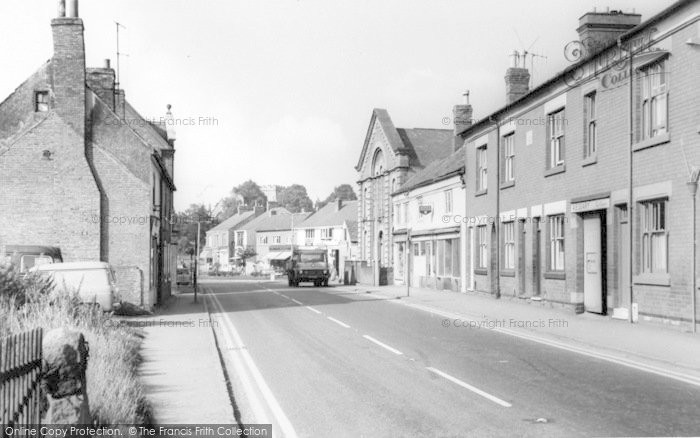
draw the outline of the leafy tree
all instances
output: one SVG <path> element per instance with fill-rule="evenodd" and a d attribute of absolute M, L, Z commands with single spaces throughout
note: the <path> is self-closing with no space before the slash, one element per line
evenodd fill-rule
<path fill-rule="evenodd" d="M 313 207 L 313 202 L 309 197 L 306 189 L 303 185 L 293 184 L 292 185 L 283 189 L 279 197 L 280 205 L 293 213 L 298 213 L 302 211 L 311 211 Z"/>
<path fill-rule="evenodd" d="M 317 208 L 321 208 L 329 203 L 337 201 L 339 199 L 346 201 L 350 201 L 357 200 L 357 197 L 352 186 L 349 184 L 342 184 L 335 187 L 332 193 L 323 201 L 317 201 Z"/>
<path fill-rule="evenodd" d="M 261 205 L 266 205 L 267 199 L 265 195 L 258 184 L 251 180 L 249 180 L 233 188 L 232 195 L 238 195 L 243 201 L 245 205 L 252 206 L 257 203 Z"/>
<path fill-rule="evenodd" d="M 197 222 L 200 221 L 200 249 L 205 245 L 206 231 L 214 227 L 218 222 L 212 220 L 209 209 L 202 204 L 191 204 L 184 212 L 176 213 L 171 220 L 174 229 L 179 231 L 178 250 L 179 254 L 189 254 L 193 252 L 197 233 Z"/>

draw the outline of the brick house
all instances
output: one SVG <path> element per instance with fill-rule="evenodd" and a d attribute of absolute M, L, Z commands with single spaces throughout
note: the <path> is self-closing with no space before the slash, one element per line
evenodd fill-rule
<path fill-rule="evenodd" d="M 697 84 L 700 61 L 700 2 L 680 0 L 642 24 L 640 16 L 616 11 L 587 13 L 579 19 L 579 40 L 585 56 L 532 91 L 528 89 L 529 73 L 517 59 L 506 74 L 507 105 L 461 132 L 466 148 L 466 204 L 468 220 L 466 268 L 468 289 L 498 296 L 525 298 L 535 302 L 624 319 L 661 322 L 688 327 L 698 309 L 692 308 L 697 267 L 693 265 L 693 229 L 697 223 L 687 185 L 692 167 L 700 165 L 700 89 Z M 633 49 L 633 63 L 629 63 L 629 47 Z M 632 182 L 630 191 L 630 156 L 632 160 Z"/>
<path fill-rule="evenodd" d="M 170 294 L 171 281 L 175 274 L 176 247 L 171 238 L 170 218 L 173 211 L 173 184 L 174 132 L 169 128 L 172 117 L 169 106 L 167 116 L 157 123 L 146 121 L 125 99 L 125 92 L 115 84 L 115 74 L 107 60 L 103 68 L 86 68 L 83 23 L 78 16 L 78 1 L 72 0 L 66 15 L 65 1 L 59 2 L 59 15 L 52 22 L 54 55 L 0 104 L 0 240 L 0 245 L 33 244 L 60 247 L 65 262 L 99 260 L 108 262 L 115 268 L 121 299 L 150 308 Z"/>
<path fill-rule="evenodd" d="M 365 283 L 391 284 L 393 260 L 393 239 L 391 230 L 393 209 L 390 195 L 403 184 L 411 175 L 424 168 L 432 162 L 446 157 L 455 150 L 453 130 L 416 128 L 412 129 L 396 128 L 386 110 L 374 108 L 361 153 L 355 169 L 358 173 L 359 197 L 358 208 L 359 258 L 362 262 L 356 268 L 356 274 L 359 281 Z"/>

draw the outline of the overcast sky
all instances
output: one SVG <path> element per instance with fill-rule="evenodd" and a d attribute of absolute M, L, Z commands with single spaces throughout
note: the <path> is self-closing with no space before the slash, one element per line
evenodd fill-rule
<path fill-rule="evenodd" d="M 195 201 L 213 205 L 239 183 L 251 178 L 260 184 L 305 184 L 312 199 L 325 198 L 337 184 L 356 182 L 356 165 L 373 107 L 387 108 L 397 127 L 453 128 L 443 124 L 465 89 L 470 89 L 475 118 L 484 116 L 505 104 L 504 73 L 514 49 L 528 49 L 545 57 L 533 59 L 534 83 L 539 83 L 568 64 L 562 52 L 566 43 L 577 38 L 578 17 L 589 10 L 610 8 L 641 13 L 643 21 L 670 4 L 672 0 L 548 0 L 544 1 L 390 0 L 246 0 L 81 0 L 79 12 L 85 23 L 88 66 L 101 66 L 104 58 L 115 58 L 115 20 L 127 26 L 122 31 L 122 84 L 128 100 L 146 117 L 160 118 L 169 102 L 177 119 L 194 121 L 194 126 L 179 126 L 176 147 L 176 209 L 181 210 Z M 50 20 L 56 15 L 56 1 L 50 0 L 0 1 L 1 41 L 0 102 L 52 55 Z M 206 124 L 207 118 L 215 118 L 217 123 Z"/>

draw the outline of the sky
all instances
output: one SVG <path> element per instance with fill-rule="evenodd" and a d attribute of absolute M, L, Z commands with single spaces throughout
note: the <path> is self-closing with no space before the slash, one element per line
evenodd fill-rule
<path fill-rule="evenodd" d="M 577 37 L 578 18 L 586 12 L 608 8 L 640 13 L 644 20 L 671 4 L 673 0 L 536 0 L 530 1 L 406 0 L 80 0 L 80 15 L 85 25 L 87 66 L 101 66 L 106 57 L 116 66 L 116 21 L 126 26 L 120 30 L 121 60 L 121 83 L 127 98 L 144 117 L 159 119 L 171 103 L 177 131 L 175 162 L 176 210 L 181 211 L 194 202 L 213 206 L 235 186 L 250 178 L 260 184 L 305 184 L 312 200 L 325 199 L 336 185 L 357 182 L 356 166 L 374 107 L 387 109 L 396 127 L 452 129 L 452 106 L 461 103 L 463 90 L 469 89 L 475 118 L 486 116 L 505 104 L 504 74 L 514 50 L 527 50 L 538 55 L 528 62 L 535 86 L 568 65 L 563 47 Z M 0 102 L 52 55 L 50 20 L 56 15 L 56 0 L 0 1 L 0 58 Z"/>

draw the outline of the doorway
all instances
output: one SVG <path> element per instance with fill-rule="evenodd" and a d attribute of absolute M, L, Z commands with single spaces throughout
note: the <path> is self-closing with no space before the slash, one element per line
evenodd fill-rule
<path fill-rule="evenodd" d="M 532 255 L 533 290 L 532 295 L 538 297 L 541 295 L 541 272 L 542 254 L 541 219 L 538 217 L 534 217 L 532 222 L 533 232 L 533 257 Z"/>
<path fill-rule="evenodd" d="M 605 212 L 594 212 L 582 216 L 583 222 L 583 272 L 584 294 L 584 311 L 601 314 L 606 314 L 605 287 Z"/>
<path fill-rule="evenodd" d="M 526 255 L 525 242 L 527 241 L 526 234 L 525 219 L 518 220 L 518 226 L 519 234 L 517 243 L 518 247 L 518 258 L 517 262 L 518 266 L 518 295 L 524 295 L 526 291 Z"/>

